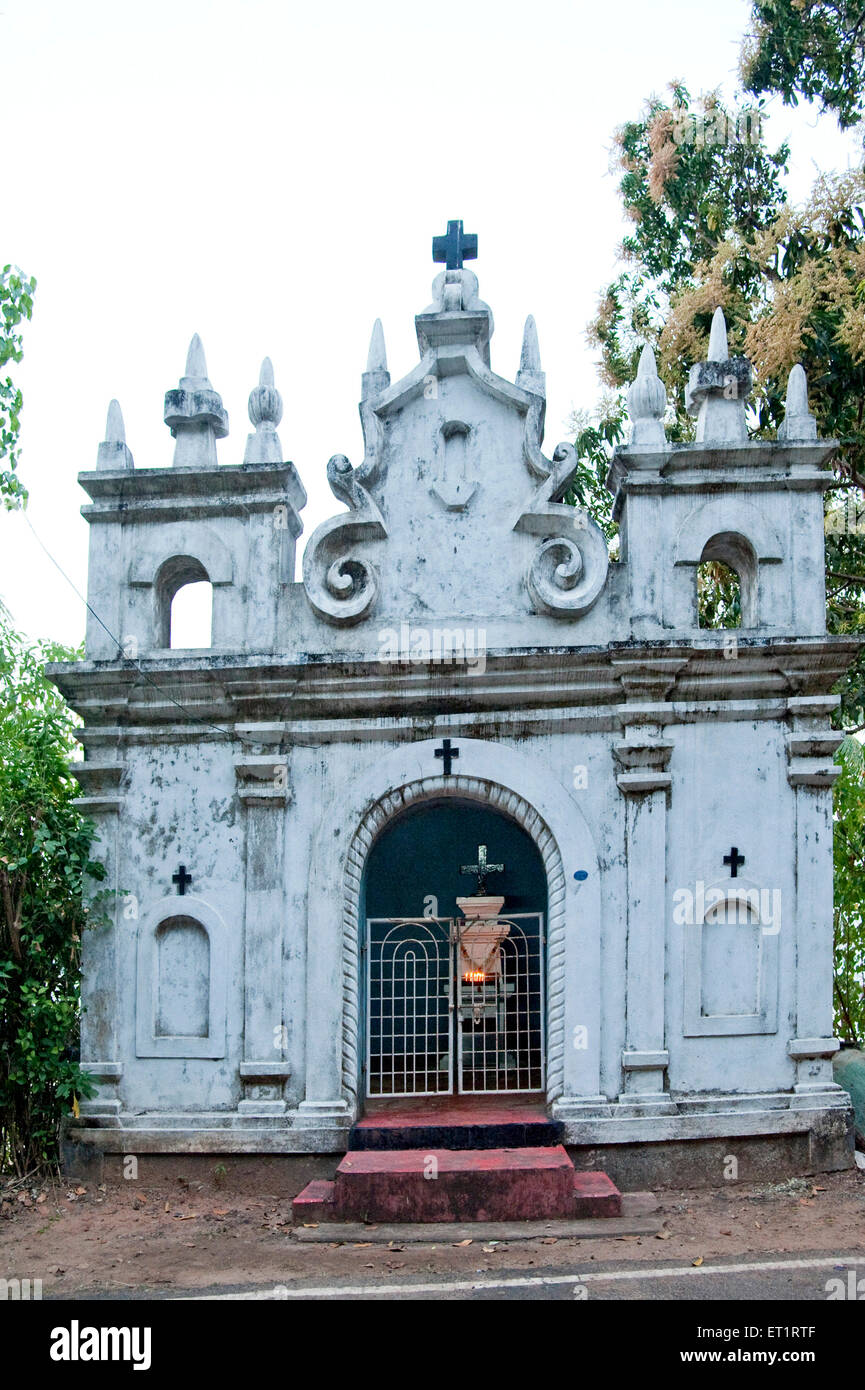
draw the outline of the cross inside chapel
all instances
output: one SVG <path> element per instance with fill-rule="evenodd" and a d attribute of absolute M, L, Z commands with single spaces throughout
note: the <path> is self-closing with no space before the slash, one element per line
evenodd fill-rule
<path fill-rule="evenodd" d="M 184 864 L 180 864 L 178 871 L 172 877 L 172 882 L 177 884 L 177 893 L 182 896 L 185 895 L 186 887 L 192 880 L 192 875 L 188 873 Z"/>
<path fill-rule="evenodd" d="M 432 237 L 433 262 L 444 262 L 448 270 L 461 269 L 464 260 L 477 258 L 478 250 L 478 238 L 476 234 L 465 234 L 463 230 L 463 220 L 448 220 L 446 235 Z"/>
<path fill-rule="evenodd" d="M 478 878 L 477 889 L 477 896 L 483 896 L 487 893 L 486 878 L 489 873 L 503 873 L 506 865 L 487 863 L 487 847 L 483 845 L 478 845 L 478 863 L 472 866 L 468 865 L 461 866 L 460 874 L 476 874 Z"/>

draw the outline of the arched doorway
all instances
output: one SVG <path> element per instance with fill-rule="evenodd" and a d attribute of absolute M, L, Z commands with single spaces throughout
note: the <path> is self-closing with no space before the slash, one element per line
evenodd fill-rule
<path fill-rule="evenodd" d="M 541 1092 L 544 1086 L 547 871 L 534 839 L 510 817 L 477 801 L 442 796 L 412 805 L 384 826 L 368 853 L 361 890 L 361 998 L 364 1002 L 362 1088 L 365 1098 L 437 1095 Z"/>

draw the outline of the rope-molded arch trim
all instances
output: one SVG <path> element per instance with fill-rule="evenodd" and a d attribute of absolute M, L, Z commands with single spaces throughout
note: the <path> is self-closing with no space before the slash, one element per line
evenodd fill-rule
<path fill-rule="evenodd" d="M 529 834 L 541 855 L 547 880 L 547 1100 L 552 1103 L 564 1090 L 565 914 L 566 883 L 561 855 L 554 836 L 539 813 L 518 793 L 486 779 L 459 775 L 439 776 L 415 780 L 385 794 L 370 806 L 353 836 L 346 858 L 343 919 L 343 1025 L 342 1072 L 344 1093 L 351 1104 L 357 1102 L 358 1052 L 360 1041 L 360 907 L 362 879 L 367 857 L 376 837 L 394 817 L 412 805 L 444 796 L 475 800 L 509 817 Z"/>

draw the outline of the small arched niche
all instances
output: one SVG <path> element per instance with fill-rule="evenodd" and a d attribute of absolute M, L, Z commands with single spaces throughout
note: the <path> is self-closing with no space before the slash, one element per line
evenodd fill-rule
<path fill-rule="evenodd" d="M 726 629 L 754 627 L 757 620 L 757 584 L 758 566 L 756 554 L 750 542 L 742 535 L 732 532 L 722 532 L 711 537 L 704 546 L 696 569 L 698 622 L 701 628 L 714 629 Z"/>
<path fill-rule="evenodd" d="M 200 561 L 190 556 L 177 556 L 165 562 L 160 569 L 155 588 L 157 643 L 161 648 L 209 648 L 212 644 L 212 586 L 206 569 Z"/>
<path fill-rule="evenodd" d="M 701 886 L 696 896 L 696 919 L 684 922 L 684 1036 L 741 1035 L 777 1032 L 778 994 L 778 940 L 781 924 L 781 892 L 741 879 L 735 886 L 717 885 Z"/>
<path fill-rule="evenodd" d="M 207 1038 L 209 1030 L 210 976 L 210 944 L 207 931 L 198 921 L 184 914 L 163 920 L 156 931 L 156 999 L 154 1036 L 158 1037 Z"/>
<path fill-rule="evenodd" d="M 192 895 L 183 897 L 181 911 L 176 894 L 159 900 L 141 921 L 137 935 L 136 1010 L 136 1056 L 143 1057 L 217 1058 L 225 1056 L 227 961 L 227 935 L 224 922 L 212 908 Z"/>
<path fill-rule="evenodd" d="M 757 901 L 756 909 L 748 897 L 727 898 L 708 909 L 704 917 L 701 970 L 702 986 L 701 1011 L 702 1017 L 725 1016 L 733 1017 L 756 1016 L 760 1012 L 759 989 L 761 931 L 759 908 L 759 894 L 754 890 Z"/>

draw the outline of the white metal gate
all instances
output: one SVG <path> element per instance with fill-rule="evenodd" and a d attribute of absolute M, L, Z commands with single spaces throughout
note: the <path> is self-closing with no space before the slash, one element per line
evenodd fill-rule
<path fill-rule="evenodd" d="M 529 1092 L 543 1090 L 545 1030 L 544 971 L 544 922 L 542 913 L 510 913 L 489 921 L 459 918 L 371 918 L 367 920 L 366 958 L 366 1096 L 416 1096 L 459 1093 Z"/>

